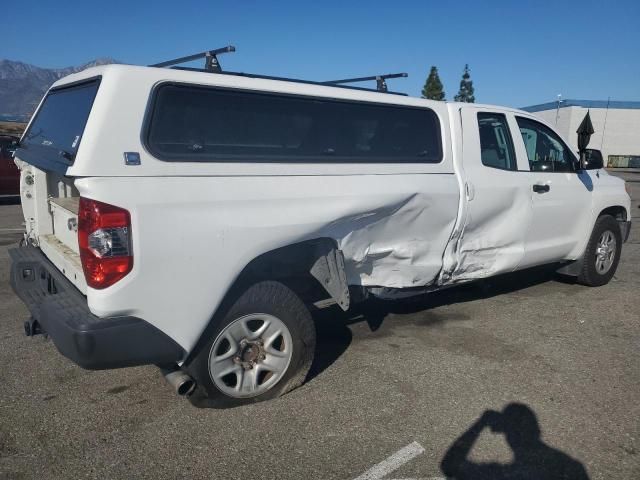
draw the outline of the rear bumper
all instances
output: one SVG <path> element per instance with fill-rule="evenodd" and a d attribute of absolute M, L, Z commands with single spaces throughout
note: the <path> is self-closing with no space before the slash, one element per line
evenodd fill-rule
<path fill-rule="evenodd" d="M 168 336 L 144 320 L 130 316 L 107 318 L 99 318 L 90 312 L 86 299 L 37 248 L 28 247 L 8 250 L 12 260 L 10 282 L 14 291 L 26 305 L 42 330 L 50 336 L 59 351 L 81 367 L 88 369 L 108 369 L 150 364 L 161 365 L 174 364 L 185 356 L 184 350 Z"/>

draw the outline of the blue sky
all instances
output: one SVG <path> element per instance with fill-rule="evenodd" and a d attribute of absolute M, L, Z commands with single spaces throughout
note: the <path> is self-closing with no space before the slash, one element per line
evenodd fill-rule
<path fill-rule="evenodd" d="M 225 69 L 318 80 L 407 71 L 410 78 L 390 81 L 390 88 L 418 96 L 431 65 L 438 66 L 448 100 L 456 94 L 464 64 L 469 63 L 478 101 L 518 107 L 555 100 L 557 94 L 576 99 L 640 100 L 640 1 L 572 1 L 562 2 L 492 1 L 458 2 L 400 1 L 249 1 L 165 2 L 119 1 L 33 1 L 21 3 L 3 23 L 0 56 L 49 68 L 81 64 L 96 57 L 110 56 L 127 63 L 146 64 L 232 43 L 239 51 L 220 58 Z"/>

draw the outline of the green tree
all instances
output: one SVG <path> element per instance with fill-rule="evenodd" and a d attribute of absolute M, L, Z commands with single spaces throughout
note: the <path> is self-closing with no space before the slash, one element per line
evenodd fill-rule
<path fill-rule="evenodd" d="M 439 77 L 438 71 L 436 66 L 432 66 L 429 74 L 425 84 L 422 90 L 422 98 L 430 99 L 435 100 L 445 100 L 445 93 L 443 90 L 443 85 Z"/>
<path fill-rule="evenodd" d="M 470 78 L 470 72 L 468 64 L 466 64 L 463 73 L 458 94 L 454 98 L 455 101 L 460 102 L 470 103 L 474 103 L 475 101 L 473 82 Z"/>

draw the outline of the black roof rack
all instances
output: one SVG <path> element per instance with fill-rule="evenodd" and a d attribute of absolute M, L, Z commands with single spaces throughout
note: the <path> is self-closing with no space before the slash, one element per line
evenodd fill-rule
<path fill-rule="evenodd" d="M 388 74 L 372 76 L 338 80 L 322 82 L 329 85 L 336 85 L 348 83 L 357 83 L 367 81 L 376 81 L 376 90 L 378 91 L 387 93 L 388 91 L 386 81 L 386 79 L 397 78 L 404 78 L 408 77 L 408 73 L 398 73 L 394 74 Z"/>
<path fill-rule="evenodd" d="M 204 70 L 208 72 L 219 73 L 223 73 L 217 57 L 219 54 L 235 52 L 235 46 L 230 45 L 228 46 L 178 58 L 150 65 L 150 67 L 164 67 L 173 66 L 199 59 L 205 58 L 205 65 Z"/>
<path fill-rule="evenodd" d="M 407 95 L 403 93 L 389 91 L 385 80 L 393 78 L 404 78 L 409 75 L 406 73 L 400 73 L 379 75 L 329 81 L 313 81 L 290 78 L 229 71 L 223 71 L 219 62 L 216 56 L 221 54 L 235 52 L 236 50 L 235 46 L 229 45 L 228 46 L 166 61 L 150 65 L 150 67 L 168 67 L 181 70 L 215 73 L 253 78 L 286 81 L 300 83 L 335 87 L 367 91 L 375 91 L 398 95 Z M 204 68 L 182 67 L 178 65 L 191 61 L 200 59 L 205 58 L 205 64 Z M 349 83 L 357 83 L 376 80 L 376 89 L 343 85 Z"/>

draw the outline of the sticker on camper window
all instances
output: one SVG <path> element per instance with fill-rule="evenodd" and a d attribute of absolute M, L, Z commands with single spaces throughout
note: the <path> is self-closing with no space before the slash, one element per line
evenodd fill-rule
<path fill-rule="evenodd" d="M 81 136 L 77 135 L 74 140 L 71 146 L 72 148 L 76 148 L 77 145 L 80 138 L 80 137 Z"/>

